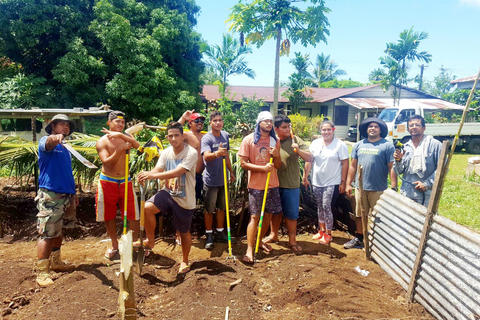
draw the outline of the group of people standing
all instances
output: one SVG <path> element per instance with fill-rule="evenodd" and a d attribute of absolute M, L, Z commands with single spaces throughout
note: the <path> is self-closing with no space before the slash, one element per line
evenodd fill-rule
<path fill-rule="evenodd" d="M 363 167 L 363 193 L 356 192 L 356 216 L 360 217 L 361 208 L 369 212 L 387 186 L 387 174 L 403 174 L 402 193 L 420 203 L 427 204 L 440 150 L 439 141 L 423 135 L 426 126 L 422 117 L 414 116 L 408 122 L 412 140 L 405 145 L 405 152 L 395 150 L 393 144 L 385 139 L 387 130 L 385 123 L 378 118 L 367 118 L 360 126 L 360 131 L 366 138 L 353 145 L 350 164 L 347 145 L 335 136 L 335 124 L 328 120 L 321 122 L 320 129 L 321 137 L 313 141 L 309 146 L 292 132 L 290 119 L 284 115 L 273 116 L 268 110 L 258 113 L 254 132 L 243 138 L 238 154 L 241 166 L 248 174 L 248 198 L 251 217 L 247 229 L 247 249 L 241 261 L 248 264 L 254 263 L 254 249 L 265 189 L 268 188 L 264 215 L 261 247 L 266 253 L 272 250 L 270 243 L 278 241 L 278 232 L 284 217 L 288 233 L 288 245 L 295 254 L 303 251 L 295 239 L 300 202 L 300 184 L 309 185 L 308 175 L 312 174 L 311 182 L 318 209 L 318 232 L 312 237 L 323 245 L 332 242 L 333 219 L 332 202 L 338 193 L 351 194 L 358 164 Z M 211 112 L 209 124 L 211 129 L 206 135 L 202 131 L 206 118 L 192 110 L 184 113 L 179 121 L 168 124 L 166 135 L 171 146 L 162 151 L 154 169 L 138 173 L 138 183 L 144 184 L 147 180 L 158 179 L 166 181 L 163 189 L 155 193 L 145 204 L 145 245 L 147 255 L 155 246 L 156 213 L 170 213 L 182 247 L 182 259 L 178 273 L 187 273 L 190 267 L 188 258 L 191 246 L 190 230 L 193 212 L 199 200 L 203 201 L 206 233 L 205 249 L 212 249 L 215 241 L 225 242 L 227 238 L 224 228 L 225 211 L 224 163 L 229 173 L 229 182 L 236 181 L 229 156 L 230 143 L 228 133 L 224 131 L 222 114 L 217 111 Z M 71 168 L 71 155 L 62 144 L 64 138 L 73 132 L 73 123 L 64 115 L 56 115 L 45 129 L 49 135 L 42 138 L 39 143 L 40 188 L 36 200 L 39 209 L 37 227 L 39 233 L 37 271 L 37 283 L 43 287 L 53 283 L 49 270 L 61 270 L 72 267 L 61 260 L 62 228 L 76 204 L 75 185 Z M 104 136 L 97 142 L 97 149 L 102 165 L 96 196 L 96 218 L 104 223 L 113 245 L 105 253 L 106 259 L 118 258 L 118 245 L 115 221 L 117 211 L 124 212 L 124 191 L 128 188 L 127 216 L 134 240 L 139 238 L 139 210 L 130 177 L 125 187 L 125 153 L 140 146 L 133 136 L 123 133 L 125 126 L 125 115 L 119 111 L 111 111 L 108 117 L 108 129 L 103 129 Z M 356 218 L 357 235 L 343 246 L 347 248 L 362 248 L 361 219 Z M 304 176 L 300 178 L 300 158 L 305 162 Z M 183 126 L 187 121 L 190 132 L 184 132 Z M 216 228 L 212 229 L 215 215 Z M 271 178 L 266 186 L 268 174 Z"/>

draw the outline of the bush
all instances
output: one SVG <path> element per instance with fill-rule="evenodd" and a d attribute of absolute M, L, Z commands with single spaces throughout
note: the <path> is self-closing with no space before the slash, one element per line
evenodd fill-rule
<path fill-rule="evenodd" d="M 323 115 L 311 117 L 309 117 L 299 114 L 290 114 L 289 117 L 291 121 L 292 127 L 295 134 L 296 135 L 305 140 L 311 141 L 313 136 L 319 134 L 319 127 L 321 123 L 324 119 Z"/>

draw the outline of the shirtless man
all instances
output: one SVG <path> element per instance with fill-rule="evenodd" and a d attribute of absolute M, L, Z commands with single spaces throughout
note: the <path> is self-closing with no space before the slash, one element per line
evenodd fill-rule
<path fill-rule="evenodd" d="M 139 143 L 132 137 L 127 135 L 122 132 L 125 127 L 124 113 L 120 111 L 113 111 L 109 113 L 107 124 L 109 129 L 102 128 L 102 132 L 106 134 L 98 140 L 96 147 L 99 157 L 102 162 L 102 168 L 97 189 L 96 202 L 96 221 L 104 221 L 106 226 L 107 233 L 111 239 L 112 247 L 105 252 L 105 258 L 112 260 L 119 258 L 117 233 L 115 219 L 118 208 L 123 216 L 124 210 L 125 176 L 125 155 L 131 148 L 135 149 L 139 147 Z M 133 231 L 133 239 L 137 240 L 139 229 L 139 220 L 138 207 L 132 184 L 129 177 L 128 188 L 128 195 L 127 218 L 130 222 L 130 227 Z"/>

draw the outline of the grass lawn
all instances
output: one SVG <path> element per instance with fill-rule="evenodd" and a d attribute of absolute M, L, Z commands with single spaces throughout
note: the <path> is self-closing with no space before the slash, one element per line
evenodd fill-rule
<path fill-rule="evenodd" d="M 470 227 L 480 232 L 480 185 L 468 182 L 465 177 L 465 171 L 467 164 L 467 159 L 474 155 L 463 153 L 455 153 L 450 163 L 449 171 L 447 175 L 439 205 L 439 214 L 448 218 L 460 224 Z"/>

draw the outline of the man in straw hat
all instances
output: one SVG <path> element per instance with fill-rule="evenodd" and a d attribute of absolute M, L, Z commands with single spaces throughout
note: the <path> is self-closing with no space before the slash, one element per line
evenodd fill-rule
<path fill-rule="evenodd" d="M 363 239 L 361 213 L 362 208 L 368 216 L 385 189 L 387 189 L 387 178 L 389 173 L 392 174 L 394 147 L 393 143 L 386 140 L 385 138 L 388 132 L 387 126 L 383 120 L 371 117 L 362 121 L 359 127 L 360 133 L 365 139 L 359 141 L 353 146 L 351 156 L 351 161 L 347 177 L 346 186 L 346 193 L 351 196 L 352 194 L 352 183 L 356 174 L 358 164 L 363 167 L 363 180 L 362 178 L 363 191 L 361 196 L 358 187 L 358 176 L 357 179 L 355 194 L 356 206 L 356 232 L 355 237 L 343 245 L 345 249 L 358 248 L 363 248 Z"/>
<path fill-rule="evenodd" d="M 37 275 L 36 282 L 41 286 L 47 286 L 53 284 L 49 270 L 63 271 L 72 267 L 62 262 L 60 253 L 63 237 L 64 218 L 68 213 L 75 210 L 75 205 L 78 200 L 75 195 L 75 184 L 72 170 L 70 153 L 62 144 L 63 139 L 74 131 L 74 125 L 67 115 L 59 114 L 54 116 L 45 129 L 48 135 L 40 138 L 38 152 L 38 160 L 40 173 L 39 178 L 39 189 L 36 199 L 38 211 L 37 218 L 37 228 L 39 235 L 37 246 Z"/>
<path fill-rule="evenodd" d="M 251 217 L 247 229 L 247 250 L 242 260 L 245 263 L 252 264 L 254 261 L 253 257 L 257 231 L 257 226 L 260 218 L 264 192 L 266 186 L 267 174 L 271 174 L 269 183 L 263 224 L 261 237 L 263 238 L 268 228 L 272 214 L 281 214 L 282 210 L 279 189 L 279 182 L 277 174 L 277 169 L 281 167 L 280 148 L 280 144 L 277 140 L 273 127 L 273 117 L 271 113 L 267 111 L 263 111 L 258 114 L 255 131 L 243 139 L 238 154 L 240 158 L 242 168 L 249 171 L 248 185 L 249 195 L 249 206 Z M 271 246 L 267 243 L 262 243 L 262 249 L 267 252 L 272 250 Z M 273 157 L 273 163 L 270 163 L 270 157 Z"/>
<path fill-rule="evenodd" d="M 133 137 L 127 134 L 123 133 L 125 126 L 125 114 L 120 111 L 111 111 L 108 116 L 107 124 L 109 129 L 103 128 L 102 132 L 106 134 L 97 141 L 96 147 L 99 157 L 102 162 L 102 167 L 97 189 L 96 202 L 96 220 L 105 222 L 106 230 L 112 242 L 112 247 L 107 250 L 104 257 L 111 260 L 119 259 L 118 243 L 115 219 L 118 208 L 123 216 L 124 211 L 125 183 L 125 167 L 126 153 L 131 149 L 137 149 L 140 145 Z M 137 240 L 139 229 L 139 213 L 138 206 L 132 183 L 129 178 L 128 187 L 127 218 L 130 222 L 130 228 L 133 232 L 133 239 Z"/>

